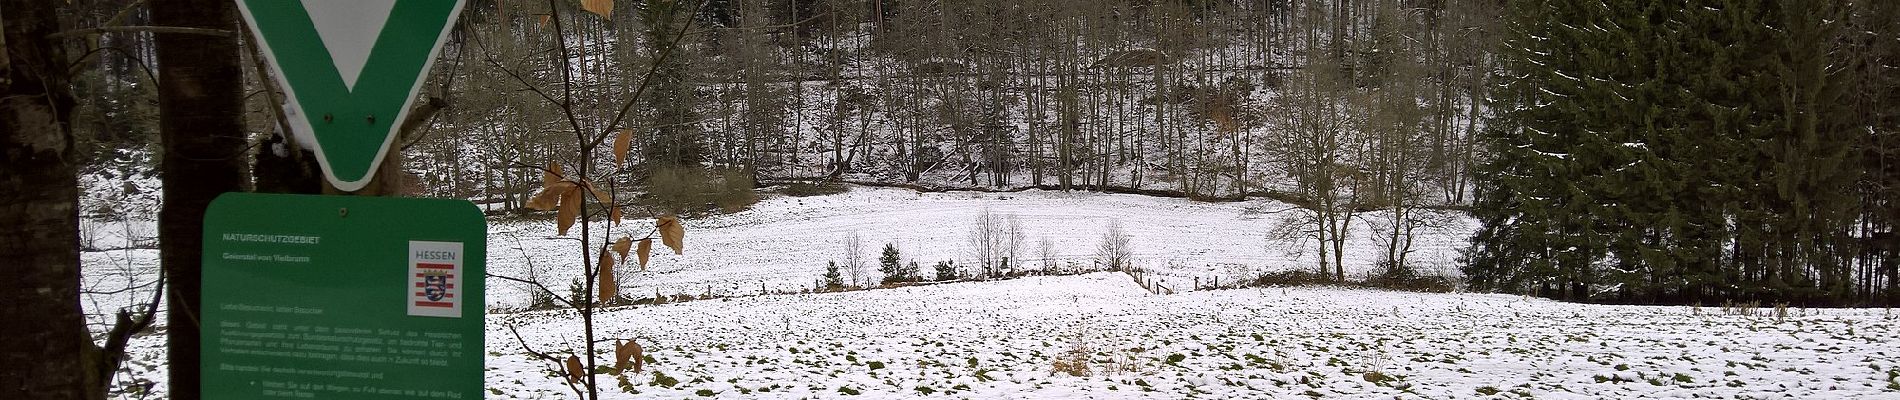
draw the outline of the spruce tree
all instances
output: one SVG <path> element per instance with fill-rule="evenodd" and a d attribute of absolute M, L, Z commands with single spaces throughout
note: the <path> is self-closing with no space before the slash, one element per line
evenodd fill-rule
<path fill-rule="evenodd" d="M 1737 298 L 1840 302 L 1851 292 L 1852 232 L 1860 217 L 1851 187 L 1863 176 L 1852 144 L 1868 123 L 1849 99 L 1856 60 L 1841 45 L 1850 5 L 1731 0 L 1706 4 L 1681 1 L 1512 2 L 1514 37 L 1501 54 L 1508 79 L 1495 101 L 1500 112 L 1484 138 L 1492 158 L 1482 167 L 1476 216 L 1482 224 L 1467 255 L 1466 273 L 1475 289 L 1523 292 L 1567 299 L 1685 303 Z"/>
<path fill-rule="evenodd" d="M 911 280 L 911 275 L 907 274 L 900 263 L 901 255 L 895 244 L 887 243 L 884 247 L 881 255 L 879 259 L 880 265 L 880 270 L 884 275 L 883 281 L 886 283 L 902 282 Z"/>
<path fill-rule="evenodd" d="M 826 270 L 824 277 L 825 286 L 831 290 L 836 290 L 843 287 L 843 279 L 836 261 L 829 261 Z"/>

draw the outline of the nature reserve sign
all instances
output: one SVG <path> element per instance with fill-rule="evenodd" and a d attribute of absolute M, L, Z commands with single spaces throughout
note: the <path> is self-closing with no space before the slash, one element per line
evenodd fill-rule
<path fill-rule="evenodd" d="M 202 311 L 202 370 L 204 399 L 302 398 L 307 399 L 480 399 L 483 393 L 485 219 L 472 202 L 453 200 L 229 193 L 212 202 L 205 221 Z"/>
<path fill-rule="evenodd" d="M 311 146 L 328 181 L 340 190 L 355 191 L 366 186 L 401 126 L 437 54 L 464 6 L 464 0 L 237 0 L 238 7 L 268 61 L 278 85 L 287 93 L 286 116 L 298 140 Z"/>

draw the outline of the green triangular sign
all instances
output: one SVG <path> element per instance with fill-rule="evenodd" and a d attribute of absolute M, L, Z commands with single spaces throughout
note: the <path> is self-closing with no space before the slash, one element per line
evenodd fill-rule
<path fill-rule="evenodd" d="M 464 6 L 464 0 L 236 0 L 240 10 L 272 68 L 277 82 L 287 93 L 287 114 L 294 135 L 314 149 L 326 178 L 339 190 L 356 191 L 367 185 L 415 99 L 435 57 Z"/>

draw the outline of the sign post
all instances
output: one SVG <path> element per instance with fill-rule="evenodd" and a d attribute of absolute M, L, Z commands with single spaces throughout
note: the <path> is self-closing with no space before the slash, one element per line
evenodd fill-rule
<path fill-rule="evenodd" d="M 479 210 L 467 201 L 341 196 L 320 196 L 229 193 L 212 202 L 206 216 L 201 369 L 205 399 L 299 398 L 304 399 L 477 399 L 483 396 L 485 220 Z"/>
<path fill-rule="evenodd" d="M 485 219 L 468 201 L 339 196 L 313 196 L 230 193 L 220 197 L 206 210 L 201 310 L 201 372 L 204 399 L 292 398 L 297 399 L 475 399 L 483 396 Z M 463 8 L 464 0 L 235 0 L 287 99 L 286 112 L 294 136 L 314 150 L 327 180 L 339 190 L 358 191 L 367 185 L 390 147 L 439 50 Z"/>
<path fill-rule="evenodd" d="M 270 66 L 276 81 L 287 93 L 286 115 L 298 140 L 311 146 L 327 179 L 340 190 L 355 191 L 366 186 L 400 128 L 438 52 L 462 10 L 465 0 L 236 0 L 240 10 Z"/>

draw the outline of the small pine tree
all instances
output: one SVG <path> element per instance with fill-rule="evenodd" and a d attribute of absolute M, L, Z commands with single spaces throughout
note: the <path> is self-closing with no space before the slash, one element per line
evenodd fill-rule
<path fill-rule="evenodd" d="M 921 269 L 917 262 L 912 261 L 905 267 L 901 269 L 902 276 L 904 281 L 914 282 L 921 280 Z"/>
<path fill-rule="evenodd" d="M 884 275 L 883 282 L 888 283 L 901 282 L 907 280 L 908 275 L 904 273 L 902 266 L 900 263 L 901 256 L 899 251 L 893 243 L 887 243 L 882 250 L 882 254 L 879 259 L 880 263 L 880 270 Z"/>
<path fill-rule="evenodd" d="M 824 277 L 825 286 L 831 290 L 836 290 L 843 287 L 843 282 L 839 267 L 836 261 L 829 261 L 826 270 Z"/>
<path fill-rule="evenodd" d="M 935 265 L 936 273 L 936 279 L 940 281 L 957 280 L 957 267 L 950 261 L 941 261 Z"/>

